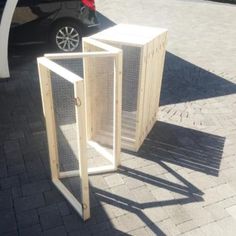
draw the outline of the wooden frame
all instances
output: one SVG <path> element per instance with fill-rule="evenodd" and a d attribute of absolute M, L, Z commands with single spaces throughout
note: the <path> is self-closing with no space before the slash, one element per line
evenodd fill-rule
<path fill-rule="evenodd" d="M 88 179 L 88 174 L 94 174 L 107 172 L 116 170 L 120 162 L 120 150 L 121 102 L 121 82 L 122 54 L 121 50 L 112 47 L 96 41 L 86 38 L 82 40 L 88 45 L 94 45 L 100 48 L 100 52 L 76 53 L 71 53 L 45 54 L 45 57 L 38 58 L 38 67 L 43 108 L 46 124 L 48 142 L 51 173 L 52 181 L 58 189 L 81 216 L 86 221 L 90 216 L 89 188 Z M 89 98 L 86 98 L 85 80 L 51 60 L 70 59 L 76 59 L 80 58 L 86 61 L 86 58 L 100 58 L 102 57 L 111 57 L 114 62 L 114 102 L 114 138 L 113 142 L 114 146 L 113 155 L 111 155 L 104 150 L 100 145 L 87 139 L 86 130 L 86 125 L 88 117 L 86 112 L 88 104 Z M 54 110 L 51 80 L 51 71 L 55 73 L 64 79 L 73 84 L 74 88 L 76 121 L 77 139 L 79 149 L 77 154 L 77 158 L 79 163 L 79 170 L 67 171 L 62 172 L 59 167 L 58 144 L 56 131 Z M 112 165 L 88 168 L 86 149 L 87 142 L 97 150 L 97 151 L 110 161 Z M 63 184 L 60 179 L 63 178 L 72 177 L 74 176 L 80 176 L 81 182 L 81 203 L 77 200 L 69 190 Z"/>
<path fill-rule="evenodd" d="M 122 109 L 122 124 L 121 147 L 133 151 L 138 151 L 144 140 L 156 122 L 159 104 L 161 86 L 165 54 L 165 50 L 167 42 L 167 29 L 147 27 L 132 25 L 120 24 L 107 29 L 103 31 L 91 36 L 91 38 L 110 45 L 123 49 L 123 61 L 127 63 L 127 51 L 131 48 L 139 50 L 140 59 L 135 66 L 139 66 L 139 71 L 137 78 L 138 88 L 136 92 L 137 100 L 137 109 L 135 114 L 128 112 Z M 125 75 L 125 71 L 123 68 L 123 83 L 127 83 L 127 76 Z M 123 102 L 125 98 L 124 91 L 122 96 Z M 127 127 L 131 127 L 130 131 L 125 128 Z M 134 95 L 134 99 L 136 99 Z"/>

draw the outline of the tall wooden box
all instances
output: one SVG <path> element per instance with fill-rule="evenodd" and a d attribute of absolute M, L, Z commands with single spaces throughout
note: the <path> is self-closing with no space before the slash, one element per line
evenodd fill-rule
<path fill-rule="evenodd" d="M 159 103 L 160 94 L 163 70 L 165 54 L 165 50 L 167 41 L 167 29 L 138 26 L 134 25 L 119 24 L 91 36 L 91 38 L 101 41 L 123 50 L 123 70 L 122 93 L 122 112 L 121 147 L 128 150 L 137 151 L 152 128 L 156 121 Z M 109 126 L 107 123 L 107 139 L 103 142 L 109 142 Z"/>

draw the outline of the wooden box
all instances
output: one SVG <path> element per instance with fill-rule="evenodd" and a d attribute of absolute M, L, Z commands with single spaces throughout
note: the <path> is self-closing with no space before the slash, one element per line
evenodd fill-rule
<path fill-rule="evenodd" d="M 162 78 L 165 54 L 165 50 L 167 41 L 167 29 L 155 28 L 131 25 L 119 24 L 91 36 L 91 38 L 98 40 L 123 50 L 123 65 L 122 98 L 122 112 L 121 147 L 128 150 L 137 151 L 152 128 L 156 121 L 159 103 Z M 107 124 L 107 139 L 103 142 L 109 142 L 109 127 Z"/>

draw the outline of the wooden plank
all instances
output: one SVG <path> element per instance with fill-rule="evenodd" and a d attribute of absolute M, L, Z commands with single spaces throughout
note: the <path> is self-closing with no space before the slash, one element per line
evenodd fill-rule
<path fill-rule="evenodd" d="M 136 132 L 135 139 L 136 141 L 135 146 L 135 150 L 139 148 L 141 140 L 142 132 L 143 113 L 143 107 L 144 97 L 145 87 L 146 73 L 146 69 L 147 65 L 146 63 L 148 50 L 147 45 L 144 45 L 141 51 L 140 58 L 140 64 L 139 81 L 138 90 L 137 103 L 136 128 Z"/>
<path fill-rule="evenodd" d="M 105 51 L 107 51 L 113 55 L 114 56 L 118 53 L 120 53 L 120 49 L 112 46 L 108 44 L 102 42 L 92 38 L 93 37 L 84 37 L 83 40 L 83 42 L 86 42 L 88 44 L 93 45 L 93 46 Z M 112 54 L 115 53 L 115 55 Z"/>
<path fill-rule="evenodd" d="M 81 183 L 81 195 L 82 205 L 86 207 L 84 207 L 83 215 L 82 215 L 84 220 L 87 220 L 90 216 L 90 209 L 89 192 L 88 171 L 88 162 L 86 152 L 86 128 L 85 107 L 84 82 L 82 81 L 78 81 L 74 83 L 74 88 L 75 98 L 80 101 L 78 102 L 80 103 L 76 103 L 75 109 L 76 117 L 77 135 L 78 149 L 78 155 L 77 155 L 79 163 L 79 167 Z"/>
<path fill-rule="evenodd" d="M 52 181 L 57 188 L 67 200 L 72 206 L 75 210 L 76 211 L 80 214 L 78 215 L 83 215 L 83 211 L 86 211 L 87 207 L 87 206 L 80 204 L 79 202 L 73 195 L 64 185 L 61 181 L 57 179 L 53 179 Z M 84 220 L 87 220 L 87 218 L 84 218 Z"/>
<path fill-rule="evenodd" d="M 80 52 L 68 53 L 60 53 L 44 54 L 44 58 L 45 57 L 51 60 L 57 60 L 74 59 L 80 59 L 90 57 L 102 57 L 106 56 L 109 57 L 113 57 L 118 53 L 114 52 L 104 51 L 100 51 L 98 52 L 86 52 L 78 53 Z"/>
<path fill-rule="evenodd" d="M 146 112 L 144 112 L 145 116 L 145 132 L 144 130 L 145 137 L 147 136 L 149 132 L 148 127 L 150 123 L 151 117 L 151 108 L 153 101 L 153 94 L 157 91 L 153 90 L 155 89 L 155 85 L 156 79 L 154 73 L 155 64 L 154 63 L 154 43 L 155 39 L 149 43 L 150 47 L 150 54 L 149 61 L 147 62 L 149 65 L 149 75 L 147 79 L 146 80 L 146 91 L 145 104 Z"/>
<path fill-rule="evenodd" d="M 50 73 L 48 69 L 42 64 L 41 63 L 42 60 L 38 59 L 38 66 L 39 78 L 41 90 L 41 94 L 43 107 L 44 115 L 46 123 L 47 135 L 48 144 L 49 152 L 50 165 L 51 173 L 51 178 L 53 179 L 57 179 L 58 177 L 59 170 L 58 169 L 58 154 L 57 137 L 56 133 L 55 120 L 53 102 L 52 94 L 51 81 Z"/>
<path fill-rule="evenodd" d="M 94 167 L 88 168 L 88 173 L 89 175 L 100 174 L 104 173 L 113 172 L 117 170 L 118 169 L 113 167 L 115 166 L 113 164 L 111 165 L 107 165 L 96 167 Z M 73 177 L 80 176 L 80 172 L 76 170 L 72 170 L 74 171 L 69 171 L 61 172 L 60 171 L 59 176 L 62 180 L 64 178 L 68 178 Z"/>
<path fill-rule="evenodd" d="M 113 132 L 114 134 L 113 138 L 114 138 L 113 142 L 114 154 L 114 164 L 113 162 L 114 167 L 116 167 L 121 164 L 120 163 L 120 159 L 121 141 L 121 124 L 122 104 L 122 61 L 123 55 L 121 50 L 119 50 L 119 52 L 115 58 L 114 61 L 114 97 L 113 110 L 114 108 L 113 114 L 114 112 L 113 117 L 114 121 L 113 122 L 114 128 Z"/>
<path fill-rule="evenodd" d="M 89 58 L 83 58 L 83 75 L 85 79 L 84 84 L 85 82 L 85 104 L 86 108 L 85 112 L 86 116 L 86 130 L 87 140 L 90 140 L 92 137 L 92 132 L 93 128 L 91 119 L 93 116 L 92 117 L 92 112 L 91 95 L 90 97 L 91 91 L 90 87 L 91 89 L 90 79 L 91 81 L 89 70 Z M 86 53 L 90 51 L 89 45 L 86 40 L 84 40 L 82 41 L 83 53 Z"/>
<path fill-rule="evenodd" d="M 149 83 L 151 76 L 151 66 L 152 68 L 151 61 L 152 45 L 150 42 L 147 46 L 147 55 L 145 63 L 146 63 L 146 69 L 145 80 L 144 91 L 144 95 L 143 100 L 144 98 L 143 105 L 141 112 L 143 113 L 142 124 L 142 131 L 141 138 L 143 141 L 143 137 L 147 136 L 146 135 L 147 127 L 148 114 L 149 106 L 149 99 L 148 99 L 150 94 L 149 87 Z M 138 144 L 141 145 L 141 144 L 142 143 Z"/>
<path fill-rule="evenodd" d="M 161 53 L 159 69 L 159 79 L 160 77 L 158 91 L 156 101 L 157 104 L 155 117 L 156 117 L 157 120 L 158 112 L 159 105 L 160 99 L 160 94 L 162 83 L 164 67 L 165 59 L 166 50 L 167 40 L 168 35 L 166 31 L 162 36 L 162 44 L 160 50 L 161 48 Z"/>
<path fill-rule="evenodd" d="M 51 71 L 55 73 L 68 81 L 72 83 L 79 81 L 83 80 L 82 79 L 81 77 L 77 75 L 65 68 L 52 61 L 47 58 L 43 57 L 41 57 L 37 59 L 39 63 L 47 68 Z"/>

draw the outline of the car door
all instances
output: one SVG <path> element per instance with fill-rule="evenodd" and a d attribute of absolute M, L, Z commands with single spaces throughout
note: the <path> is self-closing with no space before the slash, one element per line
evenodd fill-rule
<path fill-rule="evenodd" d="M 18 4 L 15 10 L 14 16 L 13 16 L 11 29 L 10 34 L 10 41 L 14 43 L 24 43 L 39 42 L 47 40 L 48 31 L 51 21 L 55 17 L 61 6 L 61 2 L 57 0 L 19 0 Z"/>

